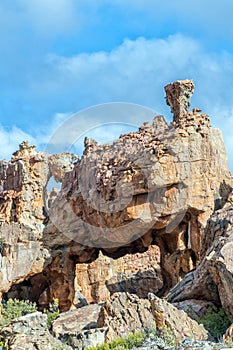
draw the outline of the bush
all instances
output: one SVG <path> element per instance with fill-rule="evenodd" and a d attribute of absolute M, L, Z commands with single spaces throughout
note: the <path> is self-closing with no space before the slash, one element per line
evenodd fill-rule
<path fill-rule="evenodd" d="M 132 334 L 126 337 L 122 337 L 113 341 L 110 343 L 105 343 L 96 347 L 91 347 L 85 350 L 127 350 L 132 349 L 141 345 L 145 339 L 145 334 L 138 332 L 139 333 Z"/>
<path fill-rule="evenodd" d="M 49 304 L 49 310 L 44 309 L 44 313 L 47 313 L 48 317 L 48 319 L 47 323 L 49 328 L 50 328 L 53 321 L 57 318 L 60 313 L 59 306 L 59 300 L 58 298 L 54 298 L 52 302 L 52 303 Z"/>
<path fill-rule="evenodd" d="M 207 331 L 208 330 L 210 334 L 214 339 L 218 341 L 226 331 L 227 329 L 231 324 L 231 323 L 223 308 L 218 309 L 218 310 L 214 308 L 209 308 L 206 314 L 206 315 L 201 318 L 197 318 L 196 320 L 199 324 L 203 324 L 203 325 Z"/>
<path fill-rule="evenodd" d="M 171 329 L 172 328 L 170 328 L 166 326 L 165 326 L 163 335 L 163 339 L 167 347 L 168 346 L 177 346 L 179 343 Z"/>
<path fill-rule="evenodd" d="M 38 311 L 36 303 L 33 303 L 28 300 L 9 299 L 3 306 L 2 309 L 2 313 L 0 319 L 0 324 L 1 326 L 6 324 L 10 322 L 14 319 L 24 315 Z"/>
<path fill-rule="evenodd" d="M 154 340 L 161 336 L 165 345 L 168 346 L 175 346 L 179 345 L 179 343 L 175 337 L 171 329 L 170 328 L 165 326 L 164 330 L 162 331 L 160 335 L 158 333 L 156 329 L 157 328 L 148 328 L 143 331 L 145 332 L 140 332 L 133 334 L 131 334 L 126 337 L 122 337 L 112 341 L 112 342 L 99 345 L 96 347 L 90 347 L 85 350 L 128 350 L 136 348 L 142 345 L 145 340 L 148 339 Z"/>
<path fill-rule="evenodd" d="M 5 344 L 4 338 L 1 336 L 0 337 L 1 341 L 0 339 L 0 349 L 3 348 L 4 348 Z"/>

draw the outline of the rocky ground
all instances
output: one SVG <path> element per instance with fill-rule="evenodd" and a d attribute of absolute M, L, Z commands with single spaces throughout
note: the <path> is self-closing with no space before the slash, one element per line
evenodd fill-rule
<path fill-rule="evenodd" d="M 192 339 L 186 339 L 181 343 L 178 345 L 170 346 L 172 345 L 167 345 L 163 338 L 158 338 L 156 339 L 151 339 L 144 342 L 142 346 L 136 348 L 134 349 L 149 350 L 201 350 L 215 350 L 226 349 L 226 344 L 222 343 L 216 343 L 208 341 L 200 341 Z"/>
<path fill-rule="evenodd" d="M 173 122 L 168 125 L 162 116 L 155 117 L 152 124 L 145 123 L 135 132 L 123 135 L 111 145 L 98 145 L 96 141 L 86 138 L 84 152 L 81 158 L 67 153 L 51 155 L 36 151 L 34 147 L 23 141 L 10 162 L 0 161 L 0 293 L 3 309 L 8 299 L 28 300 L 37 304 L 38 312 L 20 317 L 3 326 L 0 331 L 5 350 L 27 349 L 31 350 L 60 349 L 83 349 L 135 333 L 153 329 L 153 337 L 146 339 L 138 349 L 221 349 L 230 345 L 215 343 L 205 328 L 193 319 L 206 316 L 209 308 L 216 310 L 224 309 L 230 325 L 233 320 L 233 263 L 232 256 L 233 234 L 232 177 L 228 169 L 226 152 L 220 131 L 212 128 L 209 117 L 196 108 L 189 112 L 190 99 L 194 89 L 193 81 L 185 80 L 169 84 L 165 87 L 166 99 L 173 113 Z M 44 309 L 48 310 L 55 299 L 59 301 L 60 315 L 49 325 Z M 229 344 L 233 338 L 233 325 L 219 335 Z M 50 190 L 47 186 L 51 178 L 62 184 L 61 190 Z M 163 336 L 164 329 L 170 333 L 170 341 Z"/>

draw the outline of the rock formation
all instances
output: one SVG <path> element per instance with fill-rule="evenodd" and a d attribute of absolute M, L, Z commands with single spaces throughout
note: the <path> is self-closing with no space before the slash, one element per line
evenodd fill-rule
<path fill-rule="evenodd" d="M 63 316 L 66 323 L 88 308 L 95 310 L 101 307 L 85 304 L 106 301 L 99 314 L 97 331 L 87 330 L 82 339 L 71 340 L 81 345 L 92 337 L 111 339 L 135 328 L 141 329 L 152 322 L 174 328 L 175 321 L 165 316 L 176 311 L 158 298 L 144 299 L 149 291 L 164 295 L 174 286 L 168 297 L 168 301 L 180 303 L 191 299 L 197 305 L 199 300 L 217 305 L 223 305 L 233 321 L 232 297 L 232 262 L 231 255 L 232 239 L 231 234 L 232 218 L 231 195 L 233 183 L 228 167 L 226 152 L 220 131 L 211 127 L 209 117 L 196 107 L 190 112 L 190 98 L 195 87 L 192 81 L 185 80 L 169 84 L 165 88 L 167 102 L 174 116 L 172 124 L 167 124 L 162 116 L 155 117 L 152 124 L 144 123 L 138 131 L 123 135 L 111 145 L 100 145 L 94 140 L 86 138 L 84 152 L 81 159 L 68 153 L 53 155 L 35 151 L 35 147 L 23 142 L 13 156 L 10 162 L 0 161 L 0 292 L 5 299 L 12 298 L 29 299 L 37 302 L 40 310 L 46 309 L 53 298 L 58 298 L 60 311 L 69 311 L 54 323 L 54 334 L 61 334 Z M 176 335 L 193 336 L 189 331 L 194 325 L 179 312 L 179 317 L 190 326 L 188 333 L 179 326 Z M 62 184 L 61 190 L 51 192 L 46 188 L 51 177 Z M 125 322 L 120 307 L 126 314 L 132 312 L 132 320 Z M 202 340 L 206 335 L 203 329 L 197 328 Z M 113 294 L 126 291 L 133 294 Z"/>
<path fill-rule="evenodd" d="M 177 125 L 181 124 L 182 125 L 181 121 L 185 122 L 186 118 L 190 114 L 189 110 L 190 106 L 190 99 L 194 92 L 194 86 L 193 81 L 189 80 L 181 80 L 173 83 L 168 84 L 165 88 L 166 96 L 166 101 L 167 103 L 170 107 L 173 114 L 174 119 L 174 123 L 177 123 Z"/>
<path fill-rule="evenodd" d="M 4 337 L 5 343 L 5 348 L 11 350 L 71 350 L 72 348 L 68 346 L 65 347 L 63 343 L 52 336 L 49 331 L 47 325 L 47 315 L 37 312 L 35 313 L 26 315 L 14 320 L 9 324 L 1 328 L 0 332 L 0 336 Z"/>
<path fill-rule="evenodd" d="M 222 305 L 228 314 L 233 323 L 233 307 L 232 303 L 233 287 L 233 269 L 232 258 L 233 230 L 232 226 L 233 220 L 233 206 L 227 206 L 227 207 L 217 211 L 209 220 L 206 230 L 204 245 L 208 249 L 204 258 L 195 271 L 191 272 L 178 284 L 172 289 L 168 298 L 169 302 L 175 302 L 195 298 L 210 301 L 217 305 Z"/>
<path fill-rule="evenodd" d="M 69 311 L 62 314 L 53 322 L 52 329 L 52 333 L 54 336 L 62 341 L 66 341 L 73 349 L 84 349 L 88 347 L 93 347 L 103 343 L 106 341 L 106 337 L 107 327 L 99 327 L 98 322 L 99 317 L 101 308 L 101 305 L 97 304 L 91 304 L 78 309 Z"/>
<path fill-rule="evenodd" d="M 101 342 L 109 342 L 117 338 L 126 336 L 130 334 L 155 328 L 159 329 L 159 325 L 163 322 L 165 329 L 170 329 L 175 339 L 182 340 L 188 337 L 196 339 L 208 339 L 208 333 L 202 325 L 198 325 L 195 321 L 189 318 L 186 313 L 177 309 L 173 306 L 151 294 L 149 299 L 141 299 L 136 295 L 125 293 L 115 293 L 110 299 L 101 305 L 96 304 L 85 306 L 81 309 L 69 311 L 60 315 L 53 323 L 52 329 L 54 336 L 63 341 L 68 339 L 68 344 L 75 348 L 85 348 L 85 346 L 95 346 L 97 339 Z M 160 313 L 157 311 L 164 310 Z"/>
<path fill-rule="evenodd" d="M 143 253 L 152 245 L 158 245 L 161 253 L 161 268 L 163 279 L 163 291 L 167 290 L 178 282 L 190 271 L 196 268 L 200 261 L 204 229 L 211 214 L 227 202 L 232 189 L 232 180 L 228 167 L 225 148 L 220 131 L 212 128 L 208 116 L 200 112 L 197 108 L 192 112 L 188 111 L 190 97 L 193 91 L 193 83 L 189 81 L 179 81 L 166 86 L 167 100 L 174 113 L 174 121 L 169 126 L 161 116 L 156 117 L 150 126 L 147 122 L 136 132 L 123 135 L 111 145 L 100 146 L 95 141 L 85 140 L 86 148 L 82 157 L 75 165 L 73 170 L 65 175 L 61 191 L 58 195 L 50 211 L 50 220 L 44 231 L 44 245 L 58 254 L 64 245 L 69 258 L 74 264 L 95 261 L 100 251 L 105 255 L 115 259 L 128 254 Z M 63 253 L 60 258 L 56 256 L 56 265 L 67 265 Z M 65 270 L 60 269 L 60 274 L 64 276 Z M 71 284 L 66 288 L 73 289 Z"/>
<path fill-rule="evenodd" d="M 156 293 L 161 289 L 163 285 L 160 267 L 160 254 L 158 246 L 150 246 L 148 250 L 144 253 L 137 253 L 133 255 L 128 254 L 115 260 L 100 253 L 98 258 L 91 263 L 76 264 L 75 291 L 81 292 L 87 299 L 89 303 L 93 302 L 97 303 L 103 301 L 108 300 L 113 293 L 118 292 L 124 292 L 135 293 L 142 298 L 146 298 L 149 291 Z"/>
<path fill-rule="evenodd" d="M 1 258 L 0 290 L 5 298 L 16 297 L 37 301 L 42 309 L 48 306 L 54 297 L 59 298 L 61 310 L 65 311 L 77 304 L 75 295 L 81 292 L 90 303 L 108 299 L 111 294 L 117 291 L 137 292 L 144 298 L 150 291 L 163 293 L 178 282 L 190 271 L 196 268 L 204 255 L 208 245 L 204 230 L 208 219 L 215 210 L 222 208 L 229 198 L 232 188 L 232 179 L 228 169 L 226 153 L 220 131 L 211 128 L 209 117 L 196 108 L 189 112 L 190 99 L 194 88 L 193 82 L 186 80 L 170 84 L 165 87 L 166 99 L 174 114 L 174 121 L 169 126 L 161 115 L 154 118 L 152 125 L 145 123 L 135 132 L 123 135 L 111 145 L 100 145 L 94 140 L 85 138 L 85 150 L 81 159 L 69 154 L 50 155 L 37 151 L 24 141 L 9 163 L 2 161 L 0 165 L 0 214 L 1 221 L 0 235 L 2 239 Z M 63 184 L 60 192 L 49 195 L 46 187 L 51 176 Z"/>
<path fill-rule="evenodd" d="M 189 318 L 185 312 L 179 310 L 164 300 L 158 298 L 150 292 L 149 295 L 149 299 L 141 299 L 134 295 L 126 293 L 117 293 L 113 295 L 111 299 L 104 304 L 100 312 L 98 323 L 99 327 L 107 327 L 106 336 L 106 340 L 110 341 L 120 336 L 125 336 L 134 332 L 141 331 L 147 329 L 152 329 L 156 326 L 156 330 L 161 330 L 170 329 L 176 339 L 181 340 L 187 337 L 198 339 L 208 339 L 208 334 L 202 325 L 198 325 L 195 321 Z"/>
<path fill-rule="evenodd" d="M 30 277 L 42 272 L 46 265 L 51 262 L 51 253 L 43 245 L 42 238 L 46 219 L 48 215 L 46 206 L 47 200 L 47 192 L 46 187 L 48 182 L 51 177 L 60 182 L 66 172 L 71 170 L 74 162 L 78 157 L 65 153 L 58 155 L 49 155 L 41 152 L 37 153 L 34 146 L 29 146 L 27 142 L 23 142 L 13 156 L 9 163 L 2 161 L 0 164 L 0 181 L 1 185 L 0 200 L 0 228 L 1 246 L 0 263 L 1 267 L 0 276 L 0 293 L 8 292 L 12 285 L 16 285 L 23 281 L 22 289 L 26 289 L 27 283 L 25 283 Z M 22 297 L 26 299 L 30 297 L 26 292 Z M 33 296 L 36 300 L 37 295 Z"/>

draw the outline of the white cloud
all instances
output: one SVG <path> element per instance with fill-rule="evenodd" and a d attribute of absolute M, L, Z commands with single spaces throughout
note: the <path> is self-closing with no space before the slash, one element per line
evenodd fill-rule
<path fill-rule="evenodd" d="M 52 119 L 52 120 L 48 126 L 47 124 L 46 128 L 42 128 L 44 127 L 38 128 L 38 130 L 33 137 L 31 134 L 25 132 L 21 129 L 15 126 L 9 129 L 5 128 L 4 126 L 0 125 L 0 138 L 1 142 L 0 155 L 0 160 L 3 159 L 9 160 L 14 152 L 19 149 L 19 144 L 24 141 L 28 141 L 31 144 L 36 146 L 38 150 L 43 151 L 46 147 L 46 145 L 49 140 L 51 136 L 64 122 L 71 114 L 65 113 L 57 113 Z"/>
<path fill-rule="evenodd" d="M 123 44 L 111 52 L 98 52 L 90 54 L 82 54 L 71 57 L 50 57 L 49 64 L 54 75 L 49 77 L 49 81 L 44 82 L 49 85 L 53 81 L 53 88 L 59 91 L 68 89 L 72 92 L 70 96 L 76 91 L 76 96 L 81 95 L 82 101 L 86 101 L 86 105 L 104 102 L 121 101 L 133 102 L 146 105 L 153 107 L 157 106 L 155 100 L 156 96 L 163 96 L 163 85 L 172 79 L 179 78 L 185 78 L 189 76 L 190 72 L 189 66 L 196 61 L 196 57 L 200 53 L 200 49 L 198 45 L 195 41 L 179 35 L 169 37 L 167 40 L 147 40 L 141 37 L 135 41 L 125 40 Z M 158 106 L 162 104 L 160 99 L 158 99 Z M 45 85 L 42 89 L 47 89 Z"/>
<path fill-rule="evenodd" d="M 77 110 L 83 107 L 114 101 L 123 101 L 147 106 L 155 111 L 171 118 L 171 114 L 165 103 L 163 86 L 175 79 L 193 78 L 196 85 L 195 95 L 192 99 L 192 107 L 200 107 L 205 113 L 209 114 L 213 125 L 222 129 L 228 151 L 231 167 L 233 169 L 233 141 L 231 127 L 233 123 L 233 86 L 232 82 L 233 70 L 233 56 L 225 52 L 208 52 L 198 41 L 182 35 L 174 35 L 164 39 L 147 40 L 141 37 L 136 40 L 125 40 L 122 45 L 109 52 L 84 53 L 70 57 L 50 56 L 46 62 L 46 76 L 39 77 L 29 88 L 37 94 L 42 93 L 49 99 L 53 96 L 57 96 L 58 105 L 61 99 L 73 108 L 76 102 Z M 74 134 L 71 139 L 76 137 L 76 130 L 89 130 L 91 120 L 95 123 L 122 121 L 120 111 L 117 115 L 110 112 L 104 116 L 103 110 L 101 113 L 95 113 L 83 120 L 79 118 L 79 123 L 73 128 Z M 50 137 L 69 115 L 62 113 L 55 116 L 52 121 L 46 124 L 44 131 L 40 125 L 34 139 L 41 147 L 47 143 Z M 143 114 L 138 118 L 136 112 L 128 117 L 124 115 L 123 122 L 139 125 L 143 120 Z M 5 154 L 12 152 L 6 142 L 6 149 L 10 149 Z M 4 139 L 9 140 L 6 134 Z"/>
<path fill-rule="evenodd" d="M 9 130 L 7 130 L 2 126 L 0 126 L 0 136 L 1 144 L 0 155 L 0 159 L 4 159 L 9 160 L 11 157 L 12 153 L 18 149 L 19 144 L 23 141 L 29 141 L 31 144 L 35 144 L 35 139 L 30 135 L 26 133 L 20 129 L 14 126 Z"/>
<path fill-rule="evenodd" d="M 168 108 L 165 106 L 163 86 L 173 80 L 189 78 L 194 79 L 196 86 L 195 94 L 192 100 L 192 107 L 196 106 L 201 108 L 212 117 L 212 123 L 219 128 L 223 128 L 223 132 L 227 145 L 228 151 L 232 148 L 233 142 L 229 136 L 229 130 L 223 126 L 221 109 L 225 111 L 225 122 L 232 119 L 233 103 L 233 87 L 232 83 L 233 69 L 233 56 L 224 52 L 215 53 L 207 51 L 198 41 L 182 35 L 174 35 L 164 39 L 147 40 L 139 37 L 136 41 L 125 40 L 123 44 L 110 52 L 99 52 L 88 54 L 82 54 L 70 57 L 64 57 L 54 56 L 49 58 L 48 64 L 51 68 L 48 79 L 39 87 L 46 91 L 46 85 L 53 81 L 53 88 L 57 91 L 62 91 L 70 100 L 75 99 L 82 104 L 87 105 L 115 101 L 123 101 L 136 103 L 150 107 L 160 113 L 170 116 Z M 117 121 L 110 116 L 109 121 Z"/>

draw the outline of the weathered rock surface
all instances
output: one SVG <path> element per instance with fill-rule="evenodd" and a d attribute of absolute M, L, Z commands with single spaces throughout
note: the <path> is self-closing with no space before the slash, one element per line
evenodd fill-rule
<path fill-rule="evenodd" d="M 71 350 L 72 348 L 65 345 L 57 339 L 52 336 L 48 330 L 47 325 L 47 315 L 38 312 L 36 313 L 26 315 L 14 320 L 8 325 L 4 326 L 0 329 L 0 334 L 4 339 L 5 344 L 5 348 L 9 350 L 51 350 L 55 349 L 60 350 Z"/>
<path fill-rule="evenodd" d="M 161 268 L 163 279 L 163 291 L 167 290 L 178 282 L 190 271 L 196 268 L 200 261 L 204 229 L 211 214 L 227 202 L 232 189 L 232 180 L 228 167 L 225 148 L 220 131 L 211 127 L 209 117 L 196 108 L 192 113 L 188 111 L 190 97 L 193 91 L 193 83 L 189 81 L 179 81 L 166 86 L 167 101 L 174 113 L 174 121 L 169 126 L 161 116 L 156 117 L 150 126 L 147 122 L 136 132 L 123 135 L 111 145 L 100 146 L 93 140 L 85 139 L 86 148 L 82 157 L 75 165 L 74 169 L 65 175 L 62 188 L 50 210 L 50 220 L 44 231 L 43 241 L 46 247 L 58 252 L 65 244 L 66 254 L 74 264 L 82 262 L 90 263 L 96 259 L 100 250 L 105 255 L 115 259 L 127 254 L 142 253 L 155 244 L 159 246 L 161 253 Z M 60 265 L 65 266 L 64 254 L 56 255 L 56 266 Z M 74 295 L 73 281 L 67 286 Z M 68 269 L 64 267 L 59 273 L 62 277 Z M 91 300 L 91 287 L 86 293 Z"/>
<path fill-rule="evenodd" d="M 208 341 L 204 341 L 192 339 L 186 339 L 180 343 L 176 345 L 173 346 L 168 344 L 170 342 L 165 340 L 165 339 L 161 337 L 156 337 L 158 338 L 148 340 L 143 343 L 142 346 L 136 348 L 134 349 L 143 350 L 195 350 L 214 350 L 229 349 L 226 344 L 222 343 L 218 343 L 218 344 Z"/>
<path fill-rule="evenodd" d="M 233 340 L 233 322 L 228 328 L 223 336 L 223 340 L 226 342 L 232 342 Z"/>
<path fill-rule="evenodd" d="M 170 329 L 177 340 L 181 340 L 185 338 L 202 339 L 208 339 L 208 332 L 204 329 L 203 325 L 200 325 L 195 321 L 189 317 L 188 317 L 187 313 L 182 310 L 179 310 L 164 300 L 157 297 L 150 292 L 148 296 L 151 304 L 151 310 L 156 322 L 157 329 L 160 331 L 163 331 L 164 327 Z"/>
<path fill-rule="evenodd" d="M 174 113 L 174 121 L 169 126 L 161 115 L 156 117 L 151 125 L 145 123 L 135 132 L 123 135 L 111 145 L 100 146 L 96 141 L 86 138 L 84 154 L 80 160 L 70 154 L 52 155 L 35 152 L 34 147 L 23 142 L 9 163 L 0 162 L 0 217 L 2 221 L 0 235 L 4 240 L 3 248 L 0 256 L 1 269 L 0 292 L 8 293 L 6 297 L 28 298 L 39 303 L 41 309 L 48 306 L 53 298 L 59 298 L 61 311 L 65 311 L 77 304 L 76 297 L 80 291 L 89 302 L 104 300 L 117 290 L 135 292 L 144 297 L 149 290 L 164 292 L 181 280 L 186 274 L 197 267 L 209 246 L 203 233 L 209 216 L 228 202 L 233 185 L 227 162 L 226 152 L 220 131 L 211 127 L 209 117 L 196 108 L 189 112 L 189 100 L 193 92 L 193 82 L 185 80 L 166 85 L 167 102 Z M 198 281 L 208 286 L 204 292 L 200 285 L 192 297 L 198 299 L 202 291 L 204 299 L 219 303 L 215 276 L 205 268 L 206 257 L 197 270 L 205 272 L 207 277 L 201 273 Z M 51 176 L 63 184 L 60 192 L 47 197 L 46 186 Z M 161 273 L 154 264 L 158 262 L 157 254 L 145 253 L 153 244 L 160 248 L 160 260 Z M 188 299 L 192 293 L 190 288 L 188 296 L 179 300 Z M 117 262 L 112 261 L 127 255 Z M 5 231 L 10 233 L 5 238 Z M 201 252 L 204 241 L 205 249 Z M 187 277 L 194 276 L 194 271 Z M 21 269 L 23 259 L 25 266 Z"/>
<path fill-rule="evenodd" d="M 93 302 L 97 303 L 103 301 L 108 300 L 113 293 L 118 292 L 127 292 L 136 294 L 142 298 L 146 298 L 149 292 L 157 292 L 161 289 L 163 285 L 160 267 L 160 254 L 158 246 L 150 246 L 148 250 L 144 253 L 137 253 L 133 255 L 128 254 L 120 258 L 115 260 L 100 253 L 98 258 L 90 264 L 76 264 L 75 291 L 81 291 L 89 303 Z"/>
<path fill-rule="evenodd" d="M 117 293 L 112 296 L 111 300 L 106 302 L 102 308 L 100 313 L 100 317 L 98 323 L 101 327 L 108 327 L 106 335 L 106 340 L 109 341 L 120 336 L 125 336 L 131 333 L 152 328 L 156 326 L 157 330 L 162 332 L 165 328 L 170 329 L 176 339 L 179 340 L 189 337 L 199 339 L 208 339 L 208 333 L 202 325 L 198 325 L 195 321 L 189 318 L 185 312 L 177 309 L 172 305 L 150 293 L 149 295 L 149 299 L 140 299 L 135 295 L 131 295 L 127 293 Z"/>
<path fill-rule="evenodd" d="M 144 329 L 156 327 L 156 323 L 153 315 L 151 312 L 151 307 L 150 303 L 148 299 L 141 299 L 134 295 L 127 293 L 117 293 L 112 296 L 110 300 L 105 302 L 100 312 L 100 316 L 98 321 L 99 327 L 107 327 L 106 341 L 110 341 L 120 337 L 125 336 L 134 332 L 138 332 Z"/>
<path fill-rule="evenodd" d="M 1 200 L 0 213 L 0 220 L 8 223 L 15 222 L 31 227 L 32 229 L 36 228 L 43 232 L 43 222 L 45 218 L 46 188 L 48 181 L 52 176 L 57 182 L 61 182 L 64 174 L 72 169 L 74 161 L 78 160 L 76 156 L 66 153 L 54 155 L 50 155 L 45 153 L 35 151 L 35 146 L 30 146 L 26 141 L 19 145 L 19 150 L 14 153 L 9 163 L 2 161 L 0 164 L 0 173 L 1 191 L 0 196 Z"/>
<path fill-rule="evenodd" d="M 216 212 L 210 219 L 206 231 L 206 235 L 205 244 L 208 249 L 206 255 L 201 264 L 197 267 L 196 271 L 191 272 L 178 284 L 172 289 L 168 299 L 171 302 L 175 302 L 194 298 L 207 300 L 223 306 L 232 321 L 233 321 L 233 309 L 232 305 L 233 285 L 232 245 L 233 243 L 233 229 L 232 225 L 233 221 L 233 206 L 229 206 Z"/>
<path fill-rule="evenodd" d="M 53 175 L 55 180 L 61 182 L 62 178 L 66 172 L 72 169 L 73 164 L 77 157 L 66 153 L 58 155 L 51 155 L 43 153 L 37 153 L 34 146 L 29 146 L 27 142 L 23 142 L 20 146 L 19 150 L 15 152 L 10 162 L 8 163 L 4 161 L 0 162 L 0 236 L 1 240 L 0 263 L 1 268 L 0 275 L 0 293 L 7 292 L 13 286 L 18 284 L 43 271 L 46 266 L 51 263 L 52 259 L 51 252 L 43 246 L 42 237 L 47 215 L 48 215 L 46 206 L 47 200 L 47 192 L 46 187 L 49 180 Z M 20 297 L 24 299 L 30 298 L 37 302 L 39 298 L 40 288 L 37 283 L 35 294 L 30 295 L 25 285 L 16 293 L 16 297 Z"/>
<path fill-rule="evenodd" d="M 211 302 L 203 300 L 189 299 L 190 300 L 185 300 L 180 302 L 174 303 L 173 304 L 175 307 L 186 312 L 190 317 L 195 319 L 198 318 L 205 316 L 209 308 L 214 309 L 215 305 Z"/>
<path fill-rule="evenodd" d="M 62 314 L 53 322 L 52 328 L 52 332 L 54 336 L 76 349 L 80 349 L 111 341 L 120 337 L 141 331 L 156 329 L 160 331 L 170 330 L 177 342 L 187 337 L 191 337 L 197 339 L 208 339 L 208 332 L 204 329 L 202 325 L 198 325 L 195 321 L 189 318 L 185 312 L 179 310 L 164 300 L 158 298 L 151 294 L 149 300 L 140 298 L 138 296 L 127 293 L 115 293 L 111 298 L 103 304 L 96 304 L 88 305 L 76 310 L 72 310 Z"/>
<path fill-rule="evenodd" d="M 72 347 L 72 349 L 84 349 L 88 347 L 94 347 L 105 342 L 107 328 L 104 327 L 100 328 L 98 326 L 98 322 L 101 306 L 97 304 L 91 304 L 93 305 L 88 305 L 76 310 L 72 310 L 64 313 L 59 316 L 53 323 L 52 328 L 52 332 L 55 337 L 58 338 Z"/>
<path fill-rule="evenodd" d="M 172 289 L 168 299 L 171 302 L 186 300 L 187 303 L 193 297 L 212 301 L 216 305 L 222 305 L 233 323 L 233 309 L 232 303 L 233 289 L 233 266 L 232 261 L 233 233 L 233 205 L 224 208 L 218 211 L 210 218 L 206 229 L 205 244 L 204 248 L 208 249 L 206 255 L 201 263 L 196 270 L 190 273 L 179 283 Z M 223 337 L 225 341 L 233 341 L 233 324 L 228 329 Z"/>

